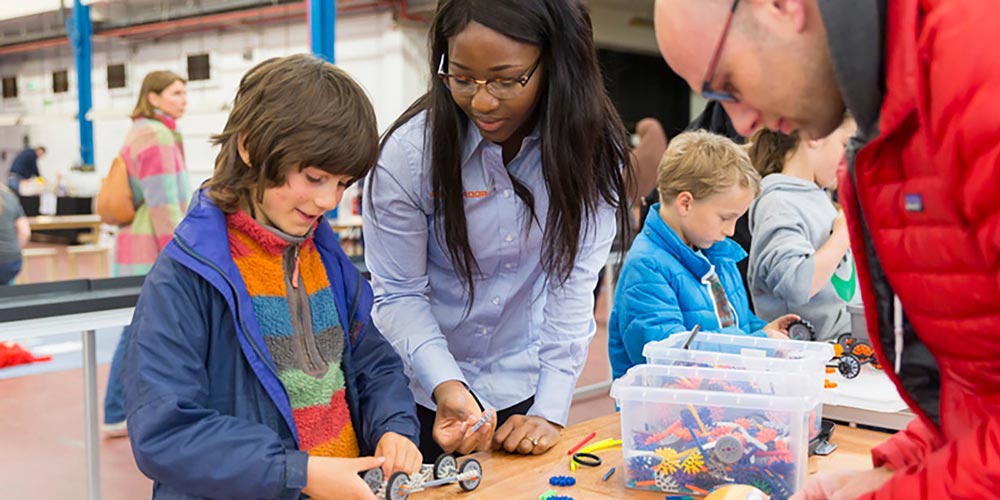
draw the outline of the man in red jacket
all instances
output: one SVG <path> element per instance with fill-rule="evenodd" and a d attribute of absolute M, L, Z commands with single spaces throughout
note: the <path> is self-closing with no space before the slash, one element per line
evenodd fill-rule
<path fill-rule="evenodd" d="M 859 133 L 852 141 L 850 172 L 842 176 L 839 196 L 847 214 L 864 297 L 869 332 L 880 361 L 917 418 L 904 430 L 873 450 L 874 470 L 818 476 L 794 499 L 1000 499 L 1000 116 L 1000 25 L 997 0 L 657 0 L 655 19 L 658 44 L 669 65 L 703 96 L 721 101 L 740 134 L 748 135 L 759 126 L 819 139 L 835 129 L 847 107 L 858 121 Z"/>

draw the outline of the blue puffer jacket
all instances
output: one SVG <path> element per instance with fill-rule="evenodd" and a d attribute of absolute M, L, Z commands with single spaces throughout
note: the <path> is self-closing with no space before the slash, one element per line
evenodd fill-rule
<path fill-rule="evenodd" d="M 231 257 L 225 215 L 201 192 L 146 278 L 128 334 L 123 373 L 129 436 L 139 470 L 154 480 L 154 499 L 298 499 L 306 482 L 307 453 L 300 451 L 291 407 L 261 333 L 241 275 Z M 347 400 L 362 455 L 371 455 L 383 433 L 392 431 L 416 441 L 419 434 L 414 401 L 399 357 L 368 319 L 373 299 L 371 288 L 342 251 L 329 227 L 321 223 L 314 236 L 348 337 L 343 358 Z"/>
<path fill-rule="evenodd" d="M 736 263 L 748 256 L 734 240 L 726 239 L 703 251 L 705 258 L 697 255 L 659 216 L 659 204 L 654 204 L 650 210 L 641 233 L 637 236 L 624 262 L 617 284 L 609 325 L 609 353 L 614 378 L 621 377 L 630 367 L 646 362 L 641 352 L 647 342 L 665 339 L 672 334 L 690 330 L 697 324 L 705 331 L 766 336 L 762 329 L 766 324 L 750 311 L 748 299 Z M 738 327 L 721 328 L 712 297 L 707 286 L 700 280 L 714 267 L 736 316 Z"/>

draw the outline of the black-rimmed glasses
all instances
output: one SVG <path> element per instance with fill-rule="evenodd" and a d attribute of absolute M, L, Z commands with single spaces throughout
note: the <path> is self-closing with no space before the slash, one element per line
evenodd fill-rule
<path fill-rule="evenodd" d="M 711 86 L 716 73 L 718 64 L 738 3 L 739 0 L 734 0 L 731 9 L 724 26 L 722 34 L 711 59 L 704 79 L 701 91 L 702 96 L 707 99 L 726 102 L 739 102 L 730 92 L 713 90 Z"/>
<path fill-rule="evenodd" d="M 444 84 L 455 96 L 466 97 L 472 97 L 478 92 L 481 85 L 485 85 L 488 92 L 496 98 L 503 100 L 517 97 L 530 80 L 541 62 L 541 57 L 521 76 L 516 78 L 495 78 L 484 80 L 480 80 L 467 76 L 449 74 L 445 72 L 445 55 L 442 54 L 437 74 Z"/>

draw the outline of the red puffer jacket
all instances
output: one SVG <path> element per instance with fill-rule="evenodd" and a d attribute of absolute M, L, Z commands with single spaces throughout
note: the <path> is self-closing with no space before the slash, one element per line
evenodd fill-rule
<path fill-rule="evenodd" d="M 852 177 L 842 179 L 840 196 L 847 214 L 865 302 L 869 331 L 880 362 L 918 418 L 906 429 L 872 451 L 875 465 L 886 465 L 896 473 L 881 489 L 862 498 L 875 499 L 1000 499 L 1000 51 L 1000 3 L 995 0 L 890 0 L 886 37 L 886 91 L 878 124 L 882 134 L 858 152 Z M 893 292 L 900 298 L 905 316 L 901 372 L 894 374 L 895 355 Z"/>

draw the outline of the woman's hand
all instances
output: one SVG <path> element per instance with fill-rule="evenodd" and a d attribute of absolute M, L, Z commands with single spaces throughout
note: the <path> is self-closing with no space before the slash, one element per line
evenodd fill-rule
<path fill-rule="evenodd" d="M 503 449 L 509 453 L 531 454 L 538 455 L 546 452 L 561 440 L 561 428 L 541 417 L 535 416 L 512 415 L 498 430 L 493 440 L 493 449 Z"/>
<path fill-rule="evenodd" d="M 420 470 L 422 463 L 422 456 L 416 445 L 409 439 L 394 432 L 386 432 L 380 439 L 375 450 L 375 457 L 384 457 L 385 461 L 382 465 L 383 475 L 387 477 L 396 472 L 402 471 L 412 476 Z"/>
<path fill-rule="evenodd" d="M 357 500 L 376 500 L 375 496 L 358 473 L 360 473 L 383 465 L 384 458 L 366 457 L 349 459 L 345 458 L 319 457 L 309 457 L 307 463 L 307 483 L 302 492 L 315 499 L 322 500 L 338 500 L 342 499 Z"/>
<path fill-rule="evenodd" d="M 452 380 L 444 382 L 435 388 L 434 393 L 437 409 L 432 434 L 435 441 L 447 454 L 456 451 L 462 454 L 466 454 L 476 451 L 485 451 L 489 449 L 490 440 L 496 425 L 496 413 L 492 412 L 486 423 L 473 433 L 469 432 L 471 428 L 481 416 L 481 409 L 469 390 L 460 382 Z"/>
<path fill-rule="evenodd" d="M 801 319 L 798 315 L 792 314 L 786 314 L 765 325 L 762 330 L 771 338 L 787 340 L 789 339 L 788 332 L 788 326 L 792 323 Z"/>

